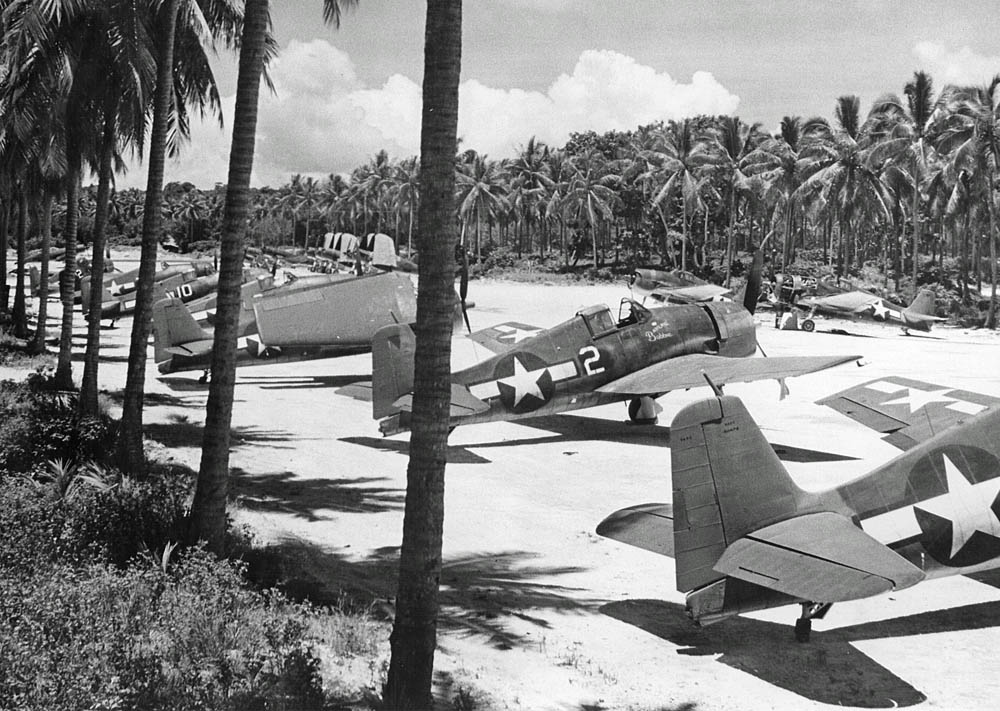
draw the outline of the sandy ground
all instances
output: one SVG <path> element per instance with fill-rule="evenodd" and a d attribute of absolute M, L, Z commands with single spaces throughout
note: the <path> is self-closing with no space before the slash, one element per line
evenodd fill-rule
<path fill-rule="evenodd" d="M 470 691 L 481 709 L 817 709 L 829 706 L 958 709 L 994 707 L 1000 684 L 1000 590 L 960 576 L 928 583 L 888 596 L 834 606 L 827 619 L 816 622 L 810 644 L 796 644 L 791 633 L 798 607 L 785 607 L 699 629 L 690 625 L 674 583 L 673 560 L 598 537 L 593 530 L 606 515 L 626 505 L 670 499 L 669 423 L 677 409 L 707 393 L 695 391 L 665 395 L 659 427 L 627 427 L 624 404 L 520 423 L 460 427 L 451 435 L 447 480 L 440 648 L 436 662 L 442 687 L 457 684 Z M 367 404 L 335 393 L 339 386 L 370 377 L 370 356 L 246 368 L 239 372 L 233 420 L 233 512 L 264 541 L 309 543 L 312 584 L 366 592 L 390 609 L 402 522 L 407 435 L 382 439 Z M 758 338 L 768 355 L 857 353 L 866 359 L 862 368 L 851 365 L 789 381 L 791 395 L 780 403 L 776 382 L 728 386 L 726 393 L 740 395 L 801 485 L 819 489 L 867 471 L 897 454 L 875 434 L 813 401 L 865 380 L 893 374 L 1000 396 L 1000 337 L 993 333 L 938 328 L 928 336 L 903 337 L 895 327 L 820 320 L 816 334 L 776 331 L 770 313 L 759 314 Z M 616 304 L 627 292 L 623 286 L 557 286 L 478 281 L 472 283 L 474 329 L 511 319 L 548 327 L 595 303 Z M 151 364 L 148 379 L 147 435 L 182 463 L 197 469 L 206 390 L 191 372 L 158 378 Z M 114 393 L 124 381 L 130 321 L 104 333 L 101 386 Z M 454 366 L 464 366 L 489 355 L 466 338 L 454 340 Z M 857 337 L 821 333 L 831 327 L 849 328 Z"/>

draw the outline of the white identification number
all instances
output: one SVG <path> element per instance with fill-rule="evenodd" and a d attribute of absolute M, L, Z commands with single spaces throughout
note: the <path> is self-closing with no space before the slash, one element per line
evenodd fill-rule
<path fill-rule="evenodd" d="M 596 346 L 587 346 L 582 348 L 579 352 L 581 358 L 584 371 L 586 375 L 594 375 L 605 372 L 605 367 L 598 365 L 601 355 Z"/>

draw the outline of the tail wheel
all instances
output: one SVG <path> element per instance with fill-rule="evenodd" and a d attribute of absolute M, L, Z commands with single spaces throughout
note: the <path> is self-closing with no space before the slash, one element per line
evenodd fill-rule
<path fill-rule="evenodd" d="M 801 322 L 800 327 L 802 331 L 809 332 L 813 332 L 815 329 L 815 322 L 811 319 L 806 319 Z"/>

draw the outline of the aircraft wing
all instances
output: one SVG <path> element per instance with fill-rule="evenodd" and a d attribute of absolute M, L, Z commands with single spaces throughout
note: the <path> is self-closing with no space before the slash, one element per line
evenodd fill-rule
<path fill-rule="evenodd" d="M 901 450 L 906 450 L 945 429 L 1000 404 L 1000 398 L 977 393 L 949 388 L 897 376 L 891 376 L 861 384 L 819 400 L 817 404 L 826 405 L 869 428 L 886 435 L 883 439 Z"/>
<path fill-rule="evenodd" d="M 661 287 L 653 290 L 649 296 L 655 300 L 664 301 L 682 301 L 692 303 L 710 301 L 732 291 L 724 287 L 712 284 L 702 284 L 693 286 L 673 287 Z"/>
<path fill-rule="evenodd" d="M 653 503 L 629 507 L 612 513 L 599 524 L 596 531 L 599 535 L 669 557 L 674 557 L 673 511 L 671 504 Z"/>
<path fill-rule="evenodd" d="M 451 392 L 450 417 L 455 418 L 483 412 L 489 410 L 489 405 L 475 396 L 465 386 L 452 382 Z M 412 393 L 407 393 L 392 403 L 393 407 L 406 411 L 412 411 Z"/>
<path fill-rule="evenodd" d="M 819 512 L 803 515 L 764 527 L 733 542 L 713 566 L 717 572 L 778 591 L 803 600 L 829 603 L 864 598 L 891 590 L 909 587 L 924 579 L 925 575 L 921 570 L 853 524 L 848 518 L 832 512 Z"/>
<path fill-rule="evenodd" d="M 861 356 L 801 356 L 758 358 L 731 358 L 702 354 L 692 354 L 673 358 L 654 364 L 597 388 L 598 392 L 637 396 L 662 394 L 666 392 L 707 385 L 705 375 L 718 385 L 734 382 L 747 382 L 769 379 L 781 379 L 807 374 L 845 363 L 860 360 Z"/>
<path fill-rule="evenodd" d="M 517 322 L 507 322 L 469 334 L 469 338 L 497 354 L 505 352 L 521 341 L 534 336 L 541 332 L 541 328 Z"/>

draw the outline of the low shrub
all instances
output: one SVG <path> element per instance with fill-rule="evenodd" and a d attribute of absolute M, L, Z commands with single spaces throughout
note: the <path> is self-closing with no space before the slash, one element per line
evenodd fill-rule
<path fill-rule="evenodd" d="M 50 564 L 0 578 L 0 689 L 0 696 L 10 708 L 45 709 L 117 708 L 122 709 L 321 709 L 324 699 L 315 644 L 308 631 L 316 612 L 305 606 L 291 604 L 275 594 L 251 590 L 242 583 L 240 567 L 195 549 L 164 570 L 158 561 L 146 560 L 125 570 L 99 565 L 75 569 L 64 564 Z"/>
<path fill-rule="evenodd" d="M 109 416 L 103 414 L 96 418 L 80 417 L 75 393 L 57 392 L 49 389 L 50 380 L 44 371 L 38 371 L 22 382 L 8 380 L 0 381 L 0 471 L 15 473 L 28 472 L 47 460 L 60 459 L 73 462 L 92 461 L 103 462 L 108 460 L 116 437 L 117 425 Z"/>

